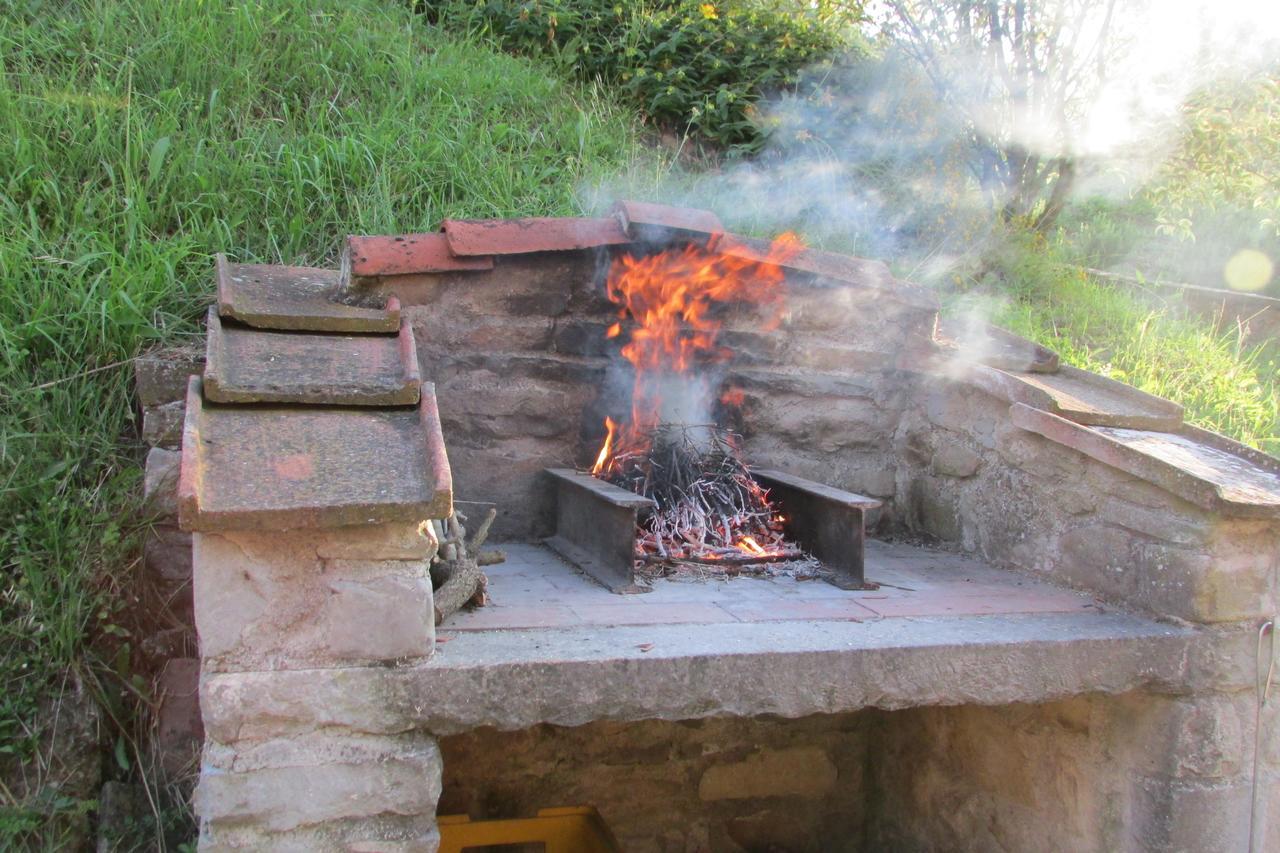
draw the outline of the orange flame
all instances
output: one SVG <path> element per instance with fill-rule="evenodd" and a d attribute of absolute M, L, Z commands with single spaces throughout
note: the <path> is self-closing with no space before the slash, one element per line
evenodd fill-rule
<path fill-rule="evenodd" d="M 591 473 L 609 472 L 614 455 L 622 450 L 641 452 L 647 450 L 649 435 L 660 421 L 662 379 L 726 360 L 732 352 L 717 345 L 727 305 L 749 302 L 765 317 L 755 328 L 774 328 L 782 317 L 784 272 L 781 266 L 805 248 L 797 235 L 788 232 L 775 239 L 765 251 L 716 235 L 705 247 L 692 244 L 643 257 L 622 254 L 612 262 L 607 282 L 607 295 L 619 308 L 620 322 L 609 327 L 606 337 L 618 337 L 627 323 L 631 334 L 620 352 L 636 369 L 630 422 L 621 429 L 610 420 L 605 421 L 608 434 Z M 740 403 L 740 392 L 726 396 L 726 404 Z"/>
<path fill-rule="evenodd" d="M 749 554 L 756 556 L 768 556 L 769 552 L 759 544 L 755 538 L 750 536 L 744 536 L 737 544 L 738 548 Z"/>
<path fill-rule="evenodd" d="M 610 417 L 606 417 L 605 422 L 607 433 L 606 437 L 591 472 L 595 476 L 605 469 L 606 463 L 609 461 L 616 432 L 616 424 Z"/>

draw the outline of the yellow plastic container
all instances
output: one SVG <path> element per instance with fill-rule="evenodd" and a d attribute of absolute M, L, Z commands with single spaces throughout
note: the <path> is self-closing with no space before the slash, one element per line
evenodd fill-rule
<path fill-rule="evenodd" d="M 467 815 L 440 816 L 437 820 L 441 838 L 438 853 L 461 853 L 472 848 L 506 845 L 543 843 L 545 853 L 619 853 L 617 842 L 595 809 L 591 807 L 542 808 L 534 818 L 472 822 Z"/>

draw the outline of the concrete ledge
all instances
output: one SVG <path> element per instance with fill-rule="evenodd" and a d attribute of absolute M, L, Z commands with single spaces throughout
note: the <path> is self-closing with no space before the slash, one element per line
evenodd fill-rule
<path fill-rule="evenodd" d="M 773 714 L 790 718 L 871 707 L 890 709 L 929 705 L 1041 702 L 1082 693 L 1118 693 L 1143 687 L 1177 692 L 1187 684 L 1197 632 L 1119 613 L 1051 614 L 1047 615 L 883 620 L 863 623 L 823 621 L 729 625 L 638 626 L 597 629 L 488 631 L 456 634 L 442 642 L 432 660 L 414 666 L 384 670 L 349 668 L 207 675 L 201 687 L 205 727 L 215 739 L 260 738 L 333 724 L 376 734 L 421 728 L 443 735 L 483 726 L 518 729 L 544 722 L 574 727 L 594 720 L 686 719 Z"/>

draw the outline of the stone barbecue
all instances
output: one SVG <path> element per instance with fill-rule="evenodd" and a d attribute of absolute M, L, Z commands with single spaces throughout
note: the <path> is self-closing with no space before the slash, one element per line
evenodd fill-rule
<path fill-rule="evenodd" d="M 1280 585 L 1280 461 L 1184 423 L 1180 407 L 1104 377 L 1060 365 L 1055 354 L 998 329 L 948 329 L 930 292 L 894 278 L 883 264 L 798 247 L 772 260 L 769 242 L 727 235 L 713 212 L 622 201 L 608 217 L 444 222 L 433 234 L 349 237 L 340 270 L 238 264 L 219 257 L 204 358 L 156 355 L 139 363 L 150 498 L 191 534 L 191 596 L 200 658 L 173 668 L 196 679 L 203 730 L 196 797 L 201 849 L 435 850 L 439 814 L 525 818 L 548 806 L 594 805 L 627 851 L 922 849 L 1233 850 L 1280 848 L 1280 734 L 1256 679 Z M 733 303 L 717 315 L 717 363 L 703 375 L 743 458 L 777 503 L 789 537 L 823 565 L 819 575 L 684 571 L 640 579 L 633 572 L 648 500 L 587 473 L 637 380 L 606 280 L 613 262 L 685 246 L 772 266 L 783 301 Z M 436 623 L 432 561 L 456 539 L 443 521 L 460 510 L 474 527 L 490 506 L 497 511 L 487 534 L 506 559 L 487 568 L 487 603 Z M 171 522 L 156 532 L 170 550 L 187 542 Z"/>

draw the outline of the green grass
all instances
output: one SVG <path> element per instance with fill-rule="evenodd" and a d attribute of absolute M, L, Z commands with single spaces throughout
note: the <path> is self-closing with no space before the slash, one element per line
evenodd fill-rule
<path fill-rule="evenodd" d="M 344 234 L 429 230 L 444 216 L 564 215 L 576 212 L 577 188 L 637 159 L 632 118 L 592 89 L 561 83 L 536 64 L 500 55 L 427 27 L 401 4 L 362 0 L 34 2 L 0 1 L 0 357 L 0 629 L 0 758 L 32 747 L 37 697 L 67 668 L 102 671 L 85 638 L 114 632 L 120 647 L 110 666 L 128 678 L 135 643 L 112 608 L 125 600 L 137 561 L 139 459 L 128 360 L 150 345 L 196 334 L 202 306 L 211 298 L 211 253 L 270 262 L 321 264 L 333 260 Z"/>
<path fill-rule="evenodd" d="M 1056 350 L 1068 363 L 1106 375 L 1184 405 L 1188 421 L 1230 436 L 1275 455 L 1280 455 L 1280 343 L 1244 345 L 1239 334 L 1214 332 L 1210 321 L 1192 314 L 1176 302 L 1166 302 L 1154 295 L 1148 298 L 1092 278 L 1061 259 L 1071 254 L 1071 247 L 1037 245 L 1030 241 L 1014 241 L 995 259 L 1001 279 L 998 285 L 987 284 L 949 303 L 949 310 L 959 312 L 979 310 L 993 322 Z"/>

